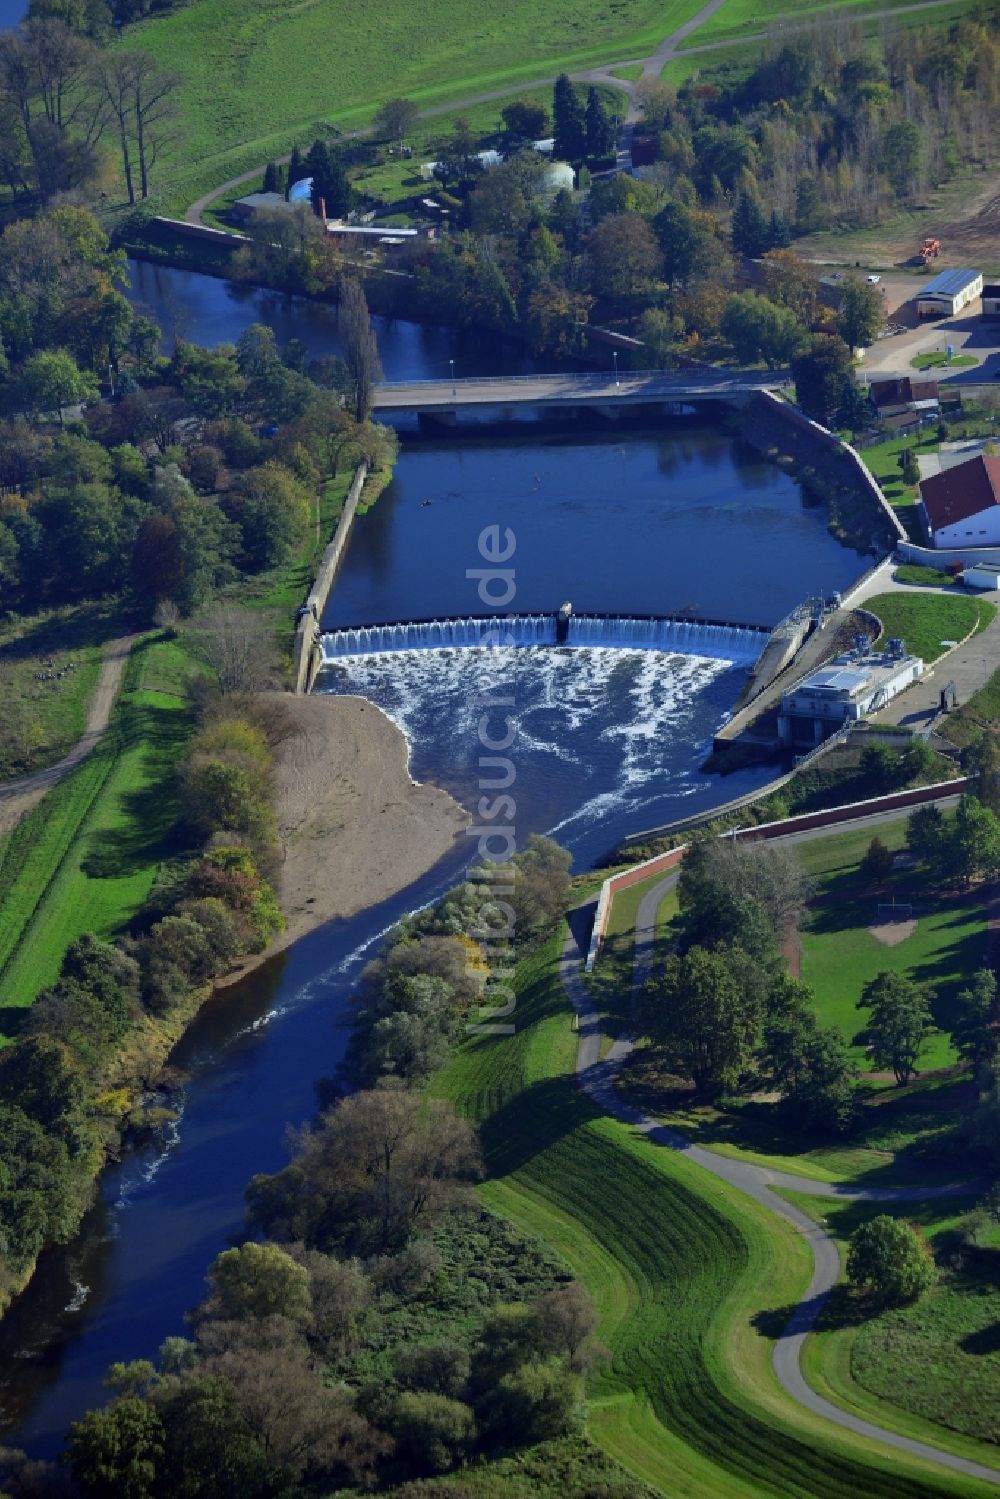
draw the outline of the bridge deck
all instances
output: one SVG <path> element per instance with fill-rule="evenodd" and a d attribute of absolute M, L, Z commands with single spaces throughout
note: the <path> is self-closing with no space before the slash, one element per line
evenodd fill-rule
<path fill-rule="evenodd" d="M 505 377 L 476 377 L 453 380 L 382 382 L 374 390 L 375 411 L 449 412 L 472 407 L 525 405 L 638 404 L 646 402 L 705 400 L 736 401 L 758 390 L 779 388 L 788 378 L 780 373 L 733 374 L 725 371 L 663 371 L 575 373 L 571 372 Z"/>

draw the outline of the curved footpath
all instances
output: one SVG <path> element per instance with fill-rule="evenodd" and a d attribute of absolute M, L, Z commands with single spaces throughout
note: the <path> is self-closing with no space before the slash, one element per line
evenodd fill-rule
<path fill-rule="evenodd" d="M 696 15 L 668 35 L 648 57 L 613 61 L 569 74 L 573 81 L 607 85 L 625 93 L 630 101 L 625 123 L 627 129 L 637 121 L 640 113 L 635 97 L 636 82 L 615 76 L 614 69 L 641 67 L 643 80 L 659 78 L 667 64 L 677 55 L 687 37 L 714 16 L 727 0 L 709 0 Z M 548 75 L 472 95 L 420 111 L 417 118 L 423 120 L 491 101 L 518 96 L 528 90 L 554 84 L 556 75 Z M 188 223 L 201 224 L 203 214 L 215 201 L 236 189 L 260 178 L 265 169 L 263 163 L 218 185 L 189 205 L 183 216 Z M 750 43 L 757 43 L 794 25 L 800 18 L 793 13 L 776 19 L 773 25 L 756 32 L 683 49 L 683 55 L 702 54 Z M 865 14 L 864 21 L 873 21 L 940 7 L 951 0 L 915 0 L 908 4 Z M 342 132 L 341 139 L 348 140 L 369 134 L 370 126 Z M 280 164 L 286 164 L 291 158 L 286 155 L 274 158 Z"/>
<path fill-rule="evenodd" d="M 560 960 L 560 978 L 580 1025 L 576 1069 L 578 1082 L 589 1097 L 610 1115 L 630 1125 L 657 1144 L 684 1153 L 689 1160 L 752 1197 L 758 1203 L 792 1223 L 810 1244 L 815 1264 L 812 1280 L 774 1350 L 773 1365 L 778 1381 L 787 1395 L 810 1411 L 854 1433 L 1000 1487 L 999 1471 L 873 1424 L 842 1409 L 817 1394 L 807 1382 L 801 1367 L 802 1344 L 816 1323 L 823 1303 L 840 1277 L 840 1256 L 835 1242 L 823 1228 L 774 1192 L 777 1187 L 810 1196 L 893 1202 L 956 1195 L 969 1191 L 969 1182 L 928 1188 L 866 1189 L 818 1181 L 724 1156 L 700 1146 L 625 1101 L 615 1087 L 617 1076 L 634 1043 L 626 1036 L 619 1037 L 603 1059 L 600 1054 L 601 1036 L 600 1018 L 582 977 L 580 952 L 571 927 L 567 932 Z M 655 950 L 656 916 L 660 904 L 679 876 L 674 873 L 652 887 L 640 902 L 636 921 L 632 1005 L 651 970 Z"/>
<path fill-rule="evenodd" d="M 128 656 L 139 635 L 131 634 L 110 641 L 105 650 L 96 686 L 88 707 L 85 731 L 67 755 L 50 767 L 0 786 L 0 836 L 9 833 L 46 792 L 89 755 L 105 732 L 120 689 Z"/>

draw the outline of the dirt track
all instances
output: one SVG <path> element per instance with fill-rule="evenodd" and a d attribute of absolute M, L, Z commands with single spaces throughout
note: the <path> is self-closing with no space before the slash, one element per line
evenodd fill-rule
<path fill-rule="evenodd" d="M 46 792 L 91 753 L 106 729 L 120 689 L 127 658 L 138 636 L 134 634 L 114 639 L 106 647 L 95 690 L 90 703 L 84 733 L 65 757 L 51 767 L 0 786 L 0 836 L 8 834 Z"/>

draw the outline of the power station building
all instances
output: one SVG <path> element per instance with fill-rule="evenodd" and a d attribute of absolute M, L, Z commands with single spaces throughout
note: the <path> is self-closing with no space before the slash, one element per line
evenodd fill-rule
<path fill-rule="evenodd" d="M 810 675 L 781 699 L 778 720 L 778 733 L 782 742 L 791 746 L 811 748 L 821 743 L 849 723 L 853 723 L 880 709 L 923 674 L 925 662 L 907 652 L 903 640 L 890 640 L 882 653 L 869 653 L 867 640 L 855 650 L 837 658 Z"/>

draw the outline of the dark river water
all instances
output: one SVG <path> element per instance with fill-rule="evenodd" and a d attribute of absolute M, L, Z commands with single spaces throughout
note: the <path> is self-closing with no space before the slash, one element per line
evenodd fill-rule
<path fill-rule="evenodd" d="M 15 27 L 23 18 L 27 11 L 27 0 L 0 0 L 0 29 Z"/>
<path fill-rule="evenodd" d="M 510 527 L 516 541 L 514 610 L 551 612 L 567 597 L 578 611 L 660 615 L 688 608 L 714 618 L 771 624 L 808 593 L 842 588 L 865 564 L 830 538 L 822 511 L 805 504 L 795 483 L 710 426 L 674 424 L 657 431 L 554 432 L 545 426 L 510 438 L 463 432 L 444 441 L 405 440 L 394 483 L 356 526 L 328 609 L 327 627 L 484 612 L 467 571 L 483 565 L 476 548 L 484 526 Z M 202 1297 L 209 1261 L 241 1230 L 245 1182 L 284 1161 L 284 1129 L 314 1112 L 313 1081 L 334 1071 L 343 1050 L 351 984 L 372 945 L 394 921 L 452 884 L 471 849 L 463 846 L 421 881 L 380 908 L 320 930 L 205 1009 L 174 1057 L 188 1079 L 178 1096 L 178 1125 L 166 1147 L 135 1152 L 105 1174 L 98 1203 L 74 1245 L 47 1255 L 32 1286 L 0 1330 L 0 1422 L 5 1440 L 40 1456 L 57 1453 L 69 1422 L 103 1398 L 101 1379 L 111 1360 L 154 1356 L 164 1337 L 184 1330 L 184 1312 Z M 479 746 L 471 694 L 502 682 L 514 697 L 517 837 L 553 829 L 583 868 L 628 831 L 719 802 L 760 781 L 760 770 L 722 780 L 702 775 L 696 767 L 739 689 L 754 648 L 736 635 L 664 651 L 590 649 L 438 650 L 351 657 L 321 674 L 320 689 L 364 694 L 385 708 L 408 733 L 413 773 L 448 787 L 468 804 L 476 798 Z M 334 316 L 325 308 L 188 273 L 134 265 L 133 292 L 167 327 L 205 344 L 234 340 L 251 321 L 271 322 L 281 341 L 300 336 L 316 353 L 336 350 Z M 377 331 L 388 378 L 440 377 L 455 360 L 456 374 L 517 372 L 532 367 L 523 352 L 412 324 L 378 321 Z"/>

